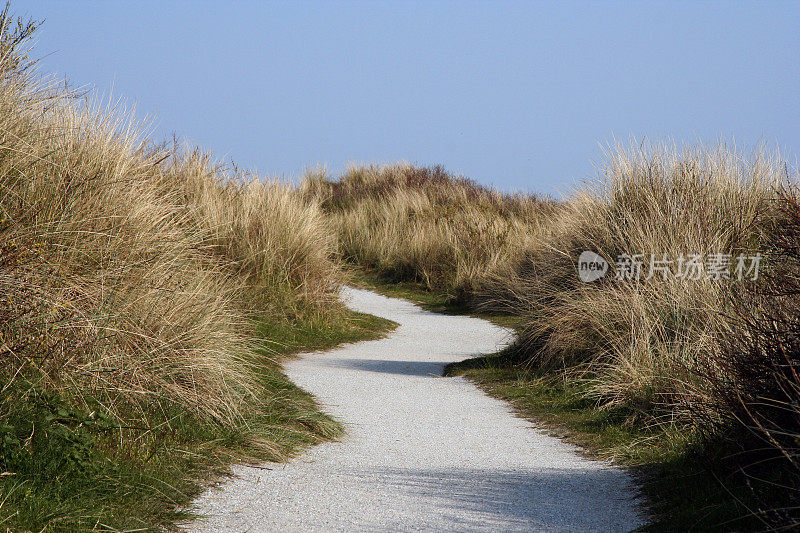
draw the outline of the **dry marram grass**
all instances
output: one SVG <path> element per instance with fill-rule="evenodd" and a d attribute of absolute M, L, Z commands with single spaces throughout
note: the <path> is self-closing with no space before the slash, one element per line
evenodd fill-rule
<path fill-rule="evenodd" d="M 332 258 L 334 236 L 325 226 L 318 208 L 298 199 L 289 185 L 261 181 L 213 166 L 208 157 L 195 152 L 184 154 L 151 144 L 126 116 L 98 108 L 17 68 L 13 55 L 6 54 L 0 62 L 0 221 L 0 328 L 6 388 L 21 376 L 81 395 L 101 396 L 111 413 L 120 413 L 118 406 L 160 401 L 175 402 L 202 416 L 233 424 L 247 406 L 253 385 L 244 359 L 249 350 L 248 311 L 277 312 L 301 304 L 321 312 L 333 302 L 340 277 Z"/>

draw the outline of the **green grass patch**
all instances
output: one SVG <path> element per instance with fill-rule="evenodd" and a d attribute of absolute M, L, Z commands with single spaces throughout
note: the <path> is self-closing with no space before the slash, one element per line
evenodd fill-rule
<path fill-rule="evenodd" d="M 378 338 L 396 328 L 397 324 L 389 320 L 371 315 L 347 310 L 345 314 L 346 318 L 332 320 L 328 317 L 300 318 L 282 318 L 278 320 L 262 320 L 258 326 L 258 337 L 262 339 L 267 352 L 283 356 L 305 351 L 314 351 L 325 350 L 343 344 Z"/>
<path fill-rule="evenodd" d="M 698 435 L 666 425 L 647 424 L 647 415 L 629 407 L 600 407 L 586 396 L 586 385 L 567 374 L 556 375 L 522 367 L 514 363 L 507 351 L 447 365 L 445 375 L 460 375 L 468 378 L 489 394 L 509 402 L 518 414 L 544 427 L 548 432 L 580 446 L 588 456 L 608 460 L 631 468 L 649 504 L 652 521 L 645 529 L 649 531 L 764 530 L 766 526 L 751 514 L 757 507 L 744 480 L 725 466 L 731 459 L 732 450 L 726 446 L 711 446 Z"/>
<path fill-rule="evenodd" d="M 191 518 L 186 506 L 209 481 L 225 474 L 231 462 L 283 461 L 306 446 L 340 436 L 341 426 L 321 411 L 312 397 L 289 381 L 280 368 L 280 360 L 291 353 L 326 349 L 338 344 L 380 337 L 397 325 L 387 320 L 343 310 L 328 317 L 294 317 L 259 321 L 257 329 L 262 348 L 252 358 L 259 387 L 253 410 L 235 429 L 197 416 L 180 407 L 152 398 L 130 407 L 123 419 L 108 419 L 102 402 L 90 397 L 65 397 L 33 378 L 12 380 L 0 399 L 0 528 L 25 531 L 147 531 L 173 529 L 178 522 Z"/>

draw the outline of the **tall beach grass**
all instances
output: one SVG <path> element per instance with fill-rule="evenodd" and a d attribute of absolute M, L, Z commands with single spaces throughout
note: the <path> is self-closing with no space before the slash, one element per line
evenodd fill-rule
<path fill-rule="evenodd" d="M 300 187 L 305 197 L 319 203 L 328 214 L 330 222 L 337 232 L 340 252 L 344 259 L 375 271 L 387 279 L 419 281 L 430 288 L 444 292 L 459 301 L 469 301 L 486 274 L 515 258 L 520 250 L 534 246 L 539 229 L 546 215 L 557 209 L 554 201 L 523 194 L 511 195 L 503 194 L 447 172 L 441 167 L 421 168 L 401 163 L 387 166 L 351 166 L 339 180 L 327 179 L 323 173 L 310 173 Z"/>
<path fill-rule="evenodd" d="M 599 180 L 578 189 L 541 235 L 539 245 L 493 278 L 483 292 L 483 305 L 505 307 L 526 318 L 519 346 L 531 365 L 580 368 L 593 374 L 593 391 L 600 402 L 625 402 L 653 409 L 664 406 L 663 413 L 676 417 L 685 407 L 687 416 L 705 385 L 698 381 L 699 369 L 712 360 L 734 327 L 726 296 L 737 284 L 753 283 L 748 279 L 736 281 L 735 263 L 728 268 L 730 277 L 717 279 L 704 269 L 693 279 L 676 276 L 681 257 L 699 256 L 706 268 L 715 254 L 750 257 L 762 251 L 768 229 L 775 217 L 776 188 L 787 179 L 780 158 L 758 151 L 749 158 L 726 148 L 682 148 L 671 146 L 616 148 Z M 611 273 L 593 283 L 582 283 L 577 274 L 577 260 L 582 251 L 596 252 L 612 263 Z M 641 254 L 644 259 L 639 280 L 616 279 L 613 262 L 622 254 Z M 649 277 L 649 264 L 652 258 L 670 261 L 668 276 L 660 271 Z"/>
<path fill-rule="evenodd" d="M 28 41 L 36 24 L 11 19 L 7 7 L 0 17 L 0 359 L 0 525 L 21 530 L 133 529 L 168 525 L 182 515 L 178 507 L 200 488 L 196 480 L 236 457 L 282 459 L 302 444 L 336 435 L 338 425 L 318 411 L 312 399 L 291 385 L 280 371 L 275 354 L 293 331 L 323 320 L 334 325 L 343 312 L 336 298 L 341 275 L 335 260 L 335 238 L 318 207 L 301 199 L 292 187 L 215 164 L 209 154 L 153 143 L 126 112 L 97 105 L 38 73 L 29 56 Z"/>

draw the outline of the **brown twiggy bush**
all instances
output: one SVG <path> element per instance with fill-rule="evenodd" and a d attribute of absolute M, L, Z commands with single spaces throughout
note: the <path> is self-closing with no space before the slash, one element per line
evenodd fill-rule
<path fill-rule="evenodd" d="M 765 258 L 769 266 L 759 284 L 740 288 L 728 297 L 736 327 L 707 371 L 715 402 L 707 409 L 697 413 L 701 424 L 711 433 L 725 436 L 731 445 L 738 448 L 737 468 L 747 476 L 749 485 L 759 503 L 758 511 L 767 523 L 779 529 L 795 529 L 800 523 L 797 502 L 800 498 L 800 301 L 800 192 L 795 184 L 782 189 L 777 203 L 779 214 L 765 245 Z"/>

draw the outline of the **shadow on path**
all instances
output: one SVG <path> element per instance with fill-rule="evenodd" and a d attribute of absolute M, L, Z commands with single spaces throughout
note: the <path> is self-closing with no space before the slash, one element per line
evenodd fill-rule
<path fill-rule="evenodd" d="M 475 527 L 490 528 L 494 525 L 507 529 L 558 531 L 625 531 L 630 517 L 617 512 L 621 503 L 635 501 L 639 495 L 632 496 L 628 488 L 620 492 L 620 472 L 607 469 L 589 468 L 542 468 L 539 472 L 525 473 L 488 469 L 429 470 L 425 469 L 381 470 L 372 472 L 376 483 L 393 486 L 398 491 L 413 493 L 421 498 L 435 500 L 441 514 L 448 517 L 450 523 L 459 523 L 467 530 Z M 598 500 L 598 492 L 606 497 Z"/>
<path fill-rule="evenodd" d="M 441 377 L 446 363 L 417 361 L 404 361 L 372 359 L 346 358 L 348 359 L 327 359 L 322 362 L 325 366 L 339 368 L 346 368 L 365 371 L 398 375 L 421 376 L 434 376 Z"/>

